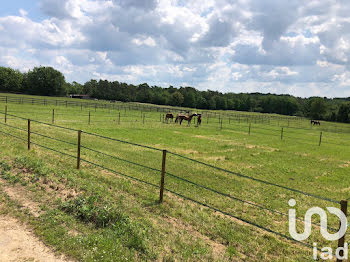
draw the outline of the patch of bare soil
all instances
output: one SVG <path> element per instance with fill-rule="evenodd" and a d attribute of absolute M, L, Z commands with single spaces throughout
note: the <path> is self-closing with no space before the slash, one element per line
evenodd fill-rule
<path fill-rule="evenodd" d="M 13 186 L 5 185 L 2 183 L 4 183 L 2 179 L 0 179 L 0 184 L 2 184 L 2 192 L 3 191 L 12 199 L 16 201 L 24 208 L 28 209 L 31 214 L 35 217 L 39 217 L 40 215 L 40 208 L 38 204 L 32 201 L 28 195 L 28 192 L 26 191 L 22 188 L 18 186 Z"/>
<path fill-rule="evenodd" d="M 57 195 L 63 199 L 67 199 L 75 197 L 80 193 L 76 191 L 77 190 L 66 187 L 67 181 L 59 182 L 55 182 L 48 180 L 45 176 L 44 178 L 40 177 L 38 185 L 40 185 L 41 189 L 53 195 Z M 26 197 L 20 197 L 30 193 L 23 187 L 17 184 L 17 185 L 12 187 L 7 184 L 4 191 L 12 198 L 19 200 L 24 207 L 28 207 L 30 210 L 34 209 L 27 205 L 28 198 Z M 11 172 L 16 175 L 21 174 L 21 176 L 27 183 L 32 183 L 31 176 L 33 172 L 29 169 L 24 167 L 25 168 L 12 168 Z M 0 179 L 0 184 L 5 181 Z M 35 209 L 35 205 L 34 206 Z"/>
<path fill-rule="evenodd" d="M 63 262 L 70 261 L 63 257 L 64 256 L 59 257 L 54 254 L 54 252 L 47 247 L 38 239 L 34 235 L 31 230 L 27 228 L 15 219 L 10 217 L 4 216 L 0 216 L 0 261 L 5 262 L 22 262 L 26 261 L 37 262 Z"/>
<path fill-rule="evenodd" d="M 350 161 L 348 161 L 339 166 L 340 168 L 344 168 L 349 167 L 350 163 Z"/>

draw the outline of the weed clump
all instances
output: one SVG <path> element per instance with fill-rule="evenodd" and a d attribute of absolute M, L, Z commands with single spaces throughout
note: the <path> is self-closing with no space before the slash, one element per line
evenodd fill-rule
<path fill-rule="evenodd" d="M 62 203 L 60 206 L 63 211 L 72 215 L 78 219 L 84 222 L 93 224 L 99 228 L 103 228 L 114 224 L 117 222 L 122 222 L 128 219 L 127 216 L 116 210 L 109 205 L 108 204 L 104 205 L 99 197 L 93 196 L 84 197 L 80 196 L 76 198 Z"/>
<path fill-rule="evenodd" d="M 110 233 L 113 237 L 121 238 L 124 246 L 133 249 L 145 254 L 149 254 L 145 243 L 148 233 L 148 229 L 143 224 L 134 222 L 126 215 L 107 204 L 102 201 L 100 197 L 92 196 L 80 196 L 76 198 L 65 202 L 60 203 L 60 209 L 66 213 L 72 215 L 76 218 L 85 223 L 90 223 L 99 228 L 105 228 L 108 236 Z"/>
<path fill-rule="evenodd" d="M 19 182 L 21 180 L 18 177 L 11 174 L 11 167 L 9 163 L 5 161 L 0 161 L 0 176 L 4 179 L 9 181 L 9 182 L 14 184 Z"/>
<path fill-rule="evenodd" d="M 14 166 L 18 168 L 23 168 L 27 169 L 37 177 L 44 177 L 50 174 L 51 170 L 47 167 L 43 161 L 38 160 L 34 160 L 27 157 L 16 157 L 14 160 Z"/>

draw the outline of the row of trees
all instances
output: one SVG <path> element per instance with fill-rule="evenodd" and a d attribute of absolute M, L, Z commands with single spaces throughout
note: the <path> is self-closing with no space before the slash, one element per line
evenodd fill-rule
<path fill-rule="evenodd" d="M 75 82 L 69 83 L 66 82 L 63 74 L 51 67 L 37 67 L 25 73 L 10 68 L 0 67 L 0 92 L 8 92 L 50 96 L 64 96 L 70 94 L 87 94 L 92 98 L 130 102 L 137 102 L 189 107 L 201 109 L 252 111 L 266 113 L 272 113 L 301 116 L 317 119 L 323 119 L 333 121 L 346 122 L 350 122 L 350 98 L 344 99 L 339 98 L 331 99 L 318 97 L 304 98 L 295 97 L 288 95 L 279 95 L 255 93 L 241 93 L 237 94 L 233 93 L 223 93 L 215 91 L 200 91 L 192 87 L 184 87 L 176 88 L 172 86 L 165 88 L 157 86 L 150 86 L 146 83 L 138 85 L 129 84 L 116 81 L 112 82 L 105 80 L 91 80 L 83 84 Z"/>

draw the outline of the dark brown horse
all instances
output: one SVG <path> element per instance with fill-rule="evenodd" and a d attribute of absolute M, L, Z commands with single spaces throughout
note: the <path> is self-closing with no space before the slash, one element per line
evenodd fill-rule
<path fill-rule="evenodd" d="M 201 125 L 201 114 L 196 115 L 198 116 L 197 119 L 197 126 Z"/>
<path fill-rule="evenodd" d="M 320 127 L 320 121 L 314 120 L 312 120 L 310 121 L 311 125 L 319 125 Z"/>
<path fill-rule="evenodd" d="M 173 123 L 173 121 L 174 115 L 171 113 L 167 113 L 165 117 L 165 121 L 168 122 L 169 119 L 171 119 Z"/>
<path fill-rule="evenodd" d="M 178 114 L 176 117 L 175 122 L 176 124 L 179 120 L 181 126 L 183 120 L 189 121 L 188 122 L 188 126 L 190 125 L 191 121 L 194 116 L 197 116 L 197 114 L 193 114 L 189 115 Z"/>

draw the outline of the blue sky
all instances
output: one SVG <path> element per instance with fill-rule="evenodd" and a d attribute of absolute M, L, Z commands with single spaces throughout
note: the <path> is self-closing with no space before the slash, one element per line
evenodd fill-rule
<path fill-rule="evenodd" d="M 67 81 L 77 81 L 83 83 L 93 78 L 123 81 L 136 84 L 147 82 L 152 85 L 169 86 L 193 86 L 201 90 L 211 89 L 226 92 L 239 92 L 286 93 L 302 97 L 315 96 L 341 97 L 350 96 L 350 2 L 346 0 L 216 0 L 142 0 L 22 0 L 20 1 L 2 1 L 0 9 L 0 66 L 7 66 L 18 69 L 24 72 L 36 66 L 52 66 L 64 73 Z"/>
<path fill-rule="evenodd" d="M 28 17 L 29 17 L 35 21 L 40 21 L 44 19 L 49 18 L 46 15 L 41 12 L 39 6 L 39 2 L 34 0 L 24 0 L 8 1 L 4 0 L 1 2 L 0 11 L 0 16 L 4 17 L 5 16 L 18 16 L 20 15 L 20 11 L 18 10 L 22 9 L 28 12 Z"/>

